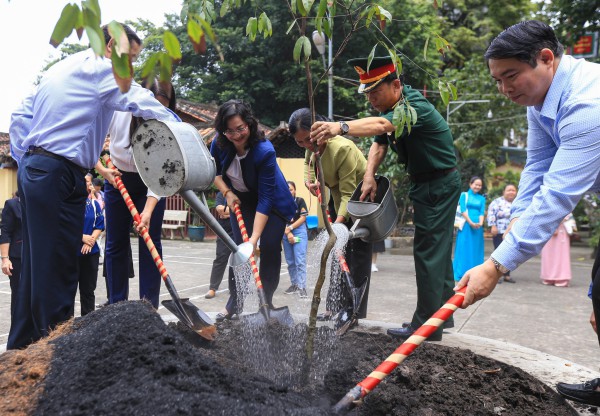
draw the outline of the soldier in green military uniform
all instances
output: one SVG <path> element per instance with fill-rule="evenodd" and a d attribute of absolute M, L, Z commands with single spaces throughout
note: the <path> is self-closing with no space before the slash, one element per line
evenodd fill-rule
<path fill-rule="evenodd" d="M 457 170 L 452 135 L 446 122 L 437 110 L 417 91 L 403 84 L 397 73 L 396 66 L 390 57 L 373 58 L 368 72 L 366 59 L 354 59 L 347 62 L 358 71 L 360 79 L 359 93 L 364 93 L 373 107 L 380 112 L 379 116 L 344 122 L 316 122 L 311 129 L 311 139 L 319 144 L 335 136 L 348 134 L 357 137 L 375 137 L 368 155 L 367 167 L 363 182 L 361 200 L 374 199 L 376 188 L 375 175 L 389 147 L 396 153 L 400 164 L 404 164 L 411 180 L 410 197 L 413 203 L 415 231 L 414 242 L 414 255 L 418 295 L 417 306 L 411 321 L 404 323 L 402 328 L 388 329 L 388 334 L 401 338 L 407 338 L 439 309 L 454 293 L 452 259 L 453 224 L 460 191 L 460 176 Z M 395 138 L 395 127 L 392 123 L 394 108 L 407 100 L 417 113 L 417 120 L 409 133 L 405 126 L 399 138 Z M 441 328 L 430 336 L 428 340 L 442 340 Z M 453 327 L 451 317 L 444 327 Z"/>

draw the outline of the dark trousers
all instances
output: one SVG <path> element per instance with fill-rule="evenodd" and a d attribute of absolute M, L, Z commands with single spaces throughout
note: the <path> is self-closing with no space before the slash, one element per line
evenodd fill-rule
<path fill-rule="evenodd" d="M 125 203 L 120 191 L 105 181 L 106 242 L 105 259 L 107 278 L 109 289 L 109 304 L 128 299 L 129 289 L 129 256 L 130 232 L 133 221 L 131 214 Z M 152 303 L 154 307 L 158 308 L 159 297 L 161 282 L 161 276 L 143 239 L 139 237 L 139 274 L 140 286 L 139 295 L 140 299 L 146 299 Z M 147 188 L 141 179 L 138 173 L 123 172 L 122 180 L 137 210 L 141 213 L 146 203 Z M 162 198 L 155 207 L 150 222 L 149 234 L 160 256 L 162 257 L 161 233 L 165 207 L 166 199 Z"/>
<path fill-rule="evenodd" d="M 18 172 L 18 186 L 21 197 L 23 238 L 22 267 L 15 310 L 12 320 L 6 349 L 15 349 L 22 348 L 46 335 L 58 324 L 69 319 L 74 304 L 78 280 L 77 253 L 81 246 L 85 204 L 87 196 L 83 172 L 70 162 L 43 155 L 35 155 L 25 154 L 21 160 Z"/>
<path fill-rule="evenodd" d="M 600 323 L 600 249 L 596 251 L 596 256 L 592 271 L 592 282 L 593 280 L 592 297 L 593 309 L 595 317 L 597 323 Z M 600 334 L 597 334 L 598 339 L 600 345 Z"/>
<path fill-rule="evenodd" d="M 502 243 L 503 239 L 503 234 L 500 233 L 494 236 L 492 242 L 493 240 L 494 249 L 498 248 L 498 246 Z M 510 270 L 509 272 L 504 275 L 506 276 L 510 276 Z"/>
<path fill-rule="evenodd" d="M 79 274 L 79 287 L 81 311 L 81 317 L 95 310 L 95 296 L 94 292 L 96 288 L 99 265 L 100 252 L 92 254 L 78 256 Z"/>
<path fill-rule="evenodd" d="M 210 279 L 210 284 L 209 289 L 217 291 L 223 279 L 225 271 L 227 267 L 229 258 L 231 251 L 220 238 L 217 238 L 216 245 L 216 256 L 213 262 L 211 274 Z"/>
<path fill-rule="evenodd" d="M 12 276 L 9 276 L 9 279 L 11 291 L 11 319 L 15 313 L 15 309 L 17 294 L 21 271 L 21 257 L 9 257 L 13 268 L 12 271 Z"/>
<path fill-rule="evenodd" d="M 454 293 L 453 289 L 454 285 L 452 258 L 453 227 L 456 208 L 460 194 L 460 177 L 459 172 L 455 171 L 441 178 L 422 183 L 413 183 L 409 195 L 413 203 L 415 231 L 414 240 L 414 257 L 416 273 L 417 293 L 417 306 L 411 322 L 412 328 L 418 328 L 438 310 Z M 442 328 L 438 331 L 441 335 Z"/>
<path fill-rule="evenodd" d="M 345 259 L 348 265 L 351 279 L 355 288 L 360 288 L 366 281 L 366 289 L 359 307 L 357 318 L 366 319 L 371 272 L 372 244 L 358 239 L 350 239 L 346 245 L 345 254 Z M 347 284 L 346 279 L 339 273 L 331 276 L 330 287 L 327 295 L 327 299 L 326 303 L 327 309 L 335 314 L 341 310 L 353 310 L 353 304 L 351 291 Z M 337 255 L 333 249 L 331 255 Z M 348 224 L 349 229 L 352 224 Z"/>
<path fill-rule="evenodd" d="M 281 252 L 282 248 L 281 243 L 285 228 L 285 222 L 280 218 L 273 214 L 269 218 L 260 238 L 260 256 L 259 273 L 263 286 L 267 302 L 270 307 L 273 307 L 272 302 L 273 295 L 278 286 L 280 278 L 281 262 Z M 238 307 L 243 305 L 243 298 L 242 294 L 238 297 L 233 270 L 230 267 L 229 278 L 229 285 L 230 297 L 227 302 L 226 308 L 229 313 L 238 313 L 242 311 Z M 256 212 L 255 207 L 250 204 L 241 205 L 242 216 L 249 236 L 252 236 L 253 225 Z M 232 225 L 233 238 L 236 244 L 241 244 L 243 241 L 237 220 L 233 214 L 230 218 Z"/>

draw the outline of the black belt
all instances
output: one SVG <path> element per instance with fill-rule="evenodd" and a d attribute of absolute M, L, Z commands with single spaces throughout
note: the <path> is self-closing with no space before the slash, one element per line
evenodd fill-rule
<path fill-rule="evenodd" d="M 32 154 L 41 155 L 53 158 L 57 160 L 63 161 L 69 164 L 73 167 L 79 171 L 84 175 L 88 172 L 88 169 L 83 168 L 71 161 L 62 156 L 55 154 L 44 149 L 40 147 L 30 146 L 27 152 L 28 154 Z"/>
<path fill-rule="evenodd" d="M 439 170 L 414 175 L 410 175 L 410 180 L 415 183 L 422 183 L 427 182 L 444 177 L 450 173 L 455 171 L 458 169 L 455 167 L 449 169 Z"/>

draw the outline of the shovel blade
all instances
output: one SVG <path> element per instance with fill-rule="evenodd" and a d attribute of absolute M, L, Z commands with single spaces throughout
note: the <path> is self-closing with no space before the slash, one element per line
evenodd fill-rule
<path fill-rule="evenodd" d="M 182 298 L 180 304 L 183 308 L 185 314 L 181 313 L 174 300 L 164 300 L 161 302 L 163 306 L 177 317 L 182 322 L 203 337 L 210 340 L 214 340 L 214 335 L 216 331 L 214 323 L 210 317 L 192 303 L 190 302 L 188 298 Z"/>
<path fill-rule="evenodd" d="M 294 325 L 294 322 L 288 307 L 281 307 L 272 309 L 268 309 L 268 313 L 265 314 L 263 310 L 256 313 L 244 315 L 240 316 L 245 322 L 251 325 L 259 326 L 268 324 L 271 321 L 276 321 L 282 325 L 290 327 Z"/>

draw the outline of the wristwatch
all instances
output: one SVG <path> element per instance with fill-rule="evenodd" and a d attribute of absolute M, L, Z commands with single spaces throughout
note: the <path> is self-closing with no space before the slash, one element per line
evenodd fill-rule
<path fill-rule="evenodd" d="M 341 134 L 344 135 L 348 134 L 349 130 L 349 126 L 346 122 L 342 121 L 340 121 Z"/>
<path fill-rule="evenodd" d="M 510 272 L 507 268 L 498 262 L 497 260 L 490 256 L 489 258 L 493 263 L 496 269 L 497 270 L 504 275 Z"/>

